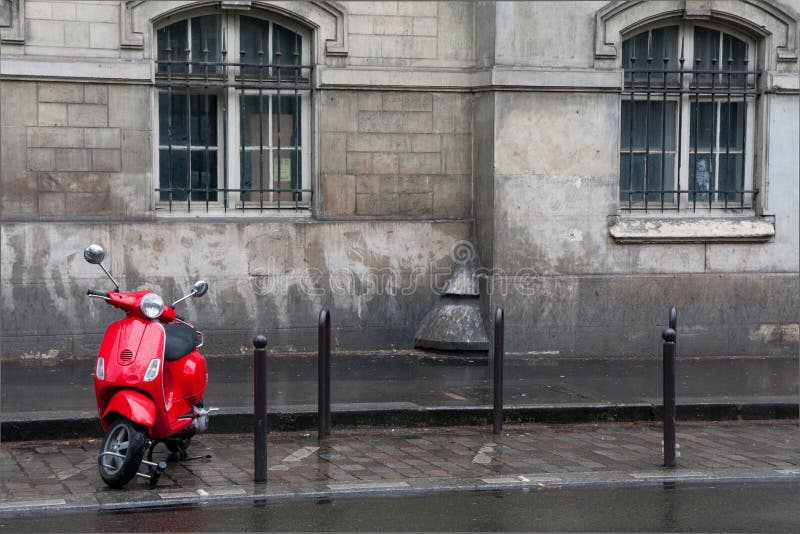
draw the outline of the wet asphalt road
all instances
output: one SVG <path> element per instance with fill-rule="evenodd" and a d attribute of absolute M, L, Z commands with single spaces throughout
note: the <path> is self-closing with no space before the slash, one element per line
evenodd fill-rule
<path fill-rule="evenodd" d="M 321 500 L 302 500 L 220 504 L 120 512 L 56 513 L 9 517 L 0 515 L 0 530 L 9 532 L 216 531 L 583 531 L 796 532 L 800 529 L 800 485 L 795 481 L 710 484 L 685 483 L 639 486 L 597 486 L 577 488 L 546 488 L 529 491 L 446 493 L 415 495 L 353 496 Z"/>

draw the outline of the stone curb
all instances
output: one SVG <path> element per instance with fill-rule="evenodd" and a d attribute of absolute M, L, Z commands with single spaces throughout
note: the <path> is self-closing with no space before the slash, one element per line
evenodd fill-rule
<path fill-rule="evenodd" d="M 58 498 L 10 501 L 0 504 L 0 516 L 23 513 L 44 512 L 115 511 L 151 508 L 165 508 L 192 505 L 244 502 L 261 502 L 285 499 L 325 499 L 403 494 L 410 495 L 437 492 L 491 491 L 520 489 L 537 490 L 571 487 L 653 485 L 676 483 L 696 483 L 750 481 L 773 481 L 800 480 L 800 469 L 742 470 L 738 469 L 696 470 L 656 468 L 652 471 L 630 472 L 615 471 L 588 473 L 569 473 L 526 475 L 504 475 L 491 478 L 460 478 L 416 479 L 400 482 L 353 484 L 332 484 L 326 489 L 320 484 L 307 491 L 287 491 L 282 483 L 272 492 L 268 483 L 258 488 L 255 484 L 247 489 L 240 486 L 218 487 L 209 490 L 173 491 L 157 494 L 159 498 L 150 498 L 101 504 L 72 502 Z M 157 488 L 147 493 L 158 492 Z M 142 495 L 130 495 L 135 498 Z"/>
<path fill-rule="evenodd" d="M 411 409 L 389 409 L 341 410 L 332 412 L 333 428 L 379 427 L 479 426 L 491 424 L 491 408 L 484 406 L 472 407 L 438 407 Z M 662 409 L 660 405 L 644 403 L 640 404 L 608 405 L 603 404 L 512 406 L 504 409 L 504 421 L 509 424 L 532 423 L 565 424 L 596 422 L 656 421 L 661 419 Z M 63 418 L 7 420 L 0 423 L 0 441 L 25 441 L 55 439 L 70 439 L 102 436 L 98 418 L 88 417 Z M 677 405 L 677 419 L 685 421 L 759 420 L 772 419 L 797 419 L 800 408 L 798 403 L 767 403 L 702 403 Z M 316 412 L 269 413 L 267 426 L 272 431 L 304 431 L 316 429 L 317 419 Z M 232 433 L 253 432 L 252 413 L 223 413 L 212 416 L 210 426 L 215 433 Z"/>

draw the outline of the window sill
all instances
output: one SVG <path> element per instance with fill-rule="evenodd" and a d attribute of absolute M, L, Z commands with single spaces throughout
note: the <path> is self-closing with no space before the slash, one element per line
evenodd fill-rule
<path fill-rule="evenodd" d="M 691 217 L 687 218 L 675 217 L 653 217 L 611 216 L 609 220 L 609 234 L 617 244 L 668 243 L 742 243 L 767 242 L 773 239 L 775 234 L 775 225 L 773 217 L 750 216 L 746 217 Z"/>
<path fill-rule="evenodd" d="M 170 213 L 168 206 L 158 205 L 155 212 L 157 218 L 196 219 L 206 219 L 227 218 L 231 219 L 244 218 L 252 218 L 286 220 L 293 219 L 309 219 L 313 216 L 311 210 L 307 208 L 303 209 L 252 209 L 230 208 L 226 210 L 218 207 L 211 207 L 206 211 L 204 202 L 197 202 L 197 208 L 193 207 L 188 212 L 184 203 L 179 207 L 174 205 Z"/>

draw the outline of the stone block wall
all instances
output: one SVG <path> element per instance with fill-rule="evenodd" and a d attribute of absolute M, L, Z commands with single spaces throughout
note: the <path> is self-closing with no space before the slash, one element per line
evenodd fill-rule
<path fill-rule="evenodd" d="M 345 63 L 351 65 L 412 66 L 436 66 L 447 67 L 470 66 L 474 56 L 474 2 L 401 1 L 391 0 L 371 2 L 362 1 L 340 2 L 347 12 L 349 32 L 349 53 Z M 140 4 L 127 5 L 119 0 L 25 0 L 25 46 L 10 48 L 5 54 L 14 56 L 25 55 L 141 59 L 153 57 L 149 47 L 124 46 L 126 29 L 120 27 L 126 15 L 125 10 L 134 11 L 140 8 Z M 186 5 L 185 1 L 177 0 L 173 2 L 161 2 L 165 10 Z M 150 35 L 143 37 L 149 46 Z M 321 65 L 328 61 L 324 58 L 320 58 Z M 301 12 L 304 6 L 294 6 Z M 338 64 L 338 60 L 331 60 L 330 64 Z"/>
<path fill-rule="evenodd" d="M 357 2 L 344 2 L 349 12 L 350 52 L 348 62 L 352 65 L 367 65 L 462 66 L 469 65 L 473 59 L 473 2 L 400 1 L 372 2 Z"/>
<path fill-rule="evenodd" d="M 563 2 L 556 1 L 530 2 L 501 2 L 496 5 L 496 60 L 498 64 L 564 68 L 592 68 L 594 60 L 593 56 L 595 33 L 595 13 L 609 2 L 601 1 Z M 530 23 L 533 21 L 548 21 L 545 23 Z"/>
<path fill-rule="evenodd" d="M 150 143 L 149 102 L 144 89 L 130 86 L 76 83 L 3 81 L 0 85 L 3 142 L 2 203 L 4 219 L 117 218 L 142 214 L 149 210 Z"/>
<path fill-rule="evenodd" d="M 327 218 L 368 217 L 462 219 L 470 216 L 471 184 L 471 96 L 463 93 L 438 93 L 371 91 L 326 91 L 320 98 L 320 182 L 322 193 L 322 215 Z"/>
<path fill-rule="evenodd" d="M 25 49 L 28 54 L 64 55 L 119 56 L 120 52 L 120 2 L 110 1 L 92 1 L 70 2 L 55 0 L 44 1 L 38 0 L 26 0 L 25 5 L 26 35 Z"/>

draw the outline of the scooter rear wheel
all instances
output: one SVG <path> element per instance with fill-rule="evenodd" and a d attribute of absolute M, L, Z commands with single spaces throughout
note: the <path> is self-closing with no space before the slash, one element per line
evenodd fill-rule
<path fill-rule="evenodd" d="M 144 431 L 137 425 L 125 418 L 118 418 L 111 425 L 102 443 L 98 460 L 99 469 L 101 477 L 106 484 L 113 488 L 119 488 L 125 485 L 135 476 L 144 456 L 147 445 L 147 437 Z"/>

